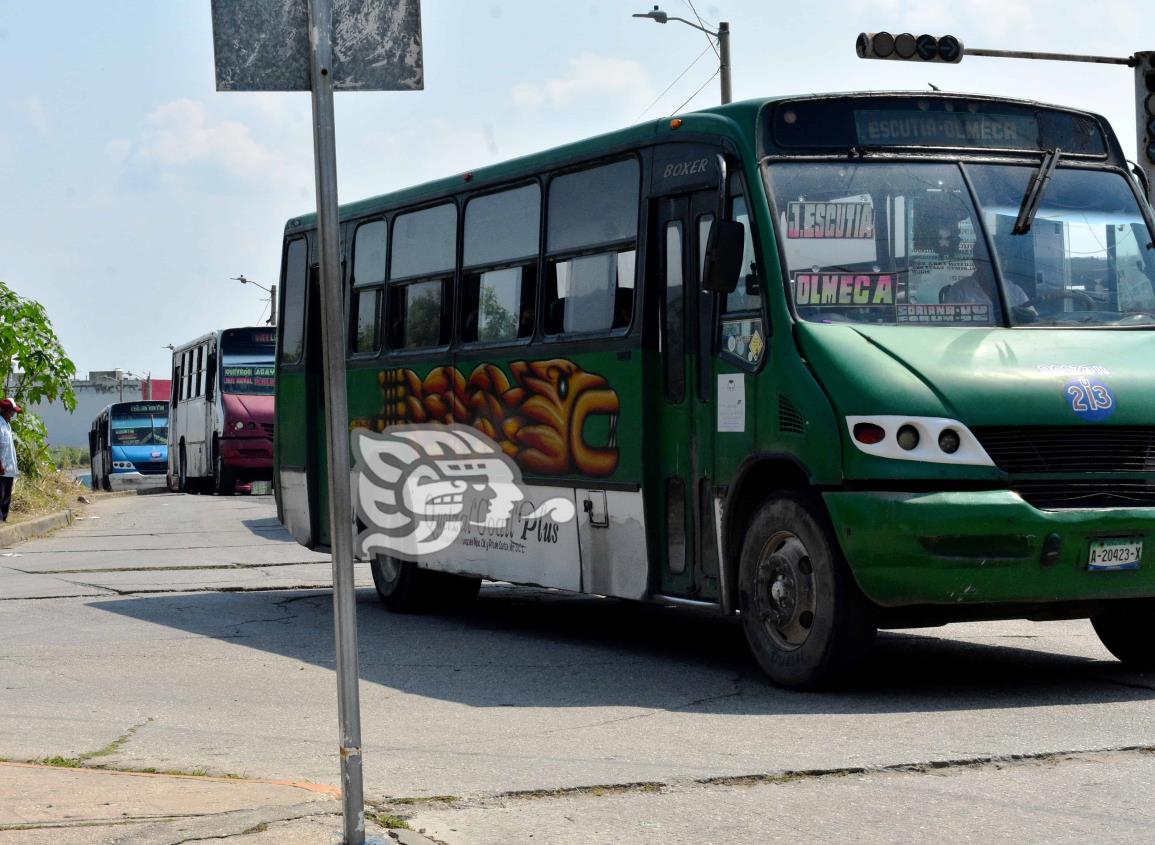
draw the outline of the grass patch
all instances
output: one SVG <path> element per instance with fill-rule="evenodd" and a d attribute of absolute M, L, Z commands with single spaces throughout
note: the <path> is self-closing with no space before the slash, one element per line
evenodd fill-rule
<path fill-rule="evenodd" d="M 412 797 L 406 797 L 391 799 L 388 803 L 399 805 L 419 805 L 433 803 L 455 803 L 461 800 L 460 796 L 452 795 L 433 795 L 435 796 Z"/>
<path fill-rule="evenodd" d="M 268 823 L 263 822 L 242 831 L 242 835 L 267 832 L 268 828 Z"/>
<path fill-rule="evenodd" d="M 370 816 L 377 825 L 386 828 L 410 830 L 412 829 L 409 824 L 404 818 L 394 815 L 386 813 L 377 813 Z"/>
<path fill-rule="evenodd" d="M 81 757 L 75 757 L 52 756 L 36 759 L 34 762 L 40 765 L 55 767 L 70 768 L 80 768 L 84 762 Z"/>
<path fill-rule="evenodd" d="M 74 506 L 78 495 L 87 492 L 87 488 L 73 480 L 72 475 L 62 472 L 54 471 L 35 478 L 22 476 L 17 479 L 14 486 L 11 512 L 9 518 L 10 522 L 17 522 L 65 509 Z"/>

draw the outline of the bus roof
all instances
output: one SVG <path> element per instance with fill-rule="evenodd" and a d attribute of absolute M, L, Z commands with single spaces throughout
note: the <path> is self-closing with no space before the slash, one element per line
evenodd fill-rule
<path fill-rule="evenodd" d="M 542 169 L 579 159 L 608 154 L 669 136 L 708 132 L 714 135 L 727 128 L 740 127 L 746 137 L 753 138 L 759 116 L 767 106 L 782 102 L 888 97 L 909 97 L 935 101 L 960 100 L 1010 104 L 1069 113 L 1095 121 L 1106 130 L 1111 158 L 1123 156 L 1106 121 L 1099 115 L 1066 107 L 1026 100 L 988 95 L 952 92 L 902 91 L 853 92 L 793 94 L 751 99 L 702 109 L 679 116 L 681 122 L 678 127 L 671 126 L 672 116 L 668 116 L 454 175 L 343 205 L 338 209 L 341 222 L 405 205 L 414 204 L 526 176 Z M 286 234 L 310 230 L 316 227 L 316 213 L 312 212 L 290 219 L 285 226 Z"/>

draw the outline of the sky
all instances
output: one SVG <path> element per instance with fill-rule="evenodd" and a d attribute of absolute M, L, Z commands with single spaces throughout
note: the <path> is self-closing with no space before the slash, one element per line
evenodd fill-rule
<path fill-rule="evenodd" d="M 255 324 L 267 318 L 266 293 L 233 280 L 238 274 L 267 286 L 276 282 L 285 220 L 316 208 L 309 94 L 216 92 L 209 0 L 61 0 L 39 3 L 0 0 L 0 281 L 43 304 L 78 371 L 118 369 L 165 378 L 172 364 L 166 345 L 183 343 L 213 329 Z M 663 25 L 630 16 L 648 10 L 654 0 L 424 0 L 421 5 L 425 90 L 418 92 L 349 92 L 336 94 L 338 194 L 342 204 L 640 122 L 717 103 L 716 59 L 702 33 L 676 22 Z M 830 91 L 939 89 L 1035 99 L 1098 112 L 1112 124 L 1129 156 L 1135 158 L 1133 72 L 1125 67 L 968 57 L 958 65 L 858 60 L 853 47 L 859 31 L 953 33 L 969 47 L 1123 56 L 1155 48 L 1155 30 L 1149 4 L 1128 0 L 1026 2 L 1022 0 L 853 0 L 787 4 L 773 0 L 692 0 L 705 22 L 730 22 L 734 99 Z M 663 11 L 693 20 L 690 0 L 664 0 Z"/>

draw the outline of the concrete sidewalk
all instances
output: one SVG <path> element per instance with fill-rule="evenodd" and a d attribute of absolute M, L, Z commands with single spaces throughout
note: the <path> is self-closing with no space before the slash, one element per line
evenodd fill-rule
<path fill-rule="evenodd" d="M 0 844 L 11 845 L 168 845 L 195 840 L 229 837 L 229 842 L 239 845 L 328 845 L 342 841 L 342 808 L 336 788 L 316 784 L 139 773 L 0 762 Z M 367 821 L 367 836 L 392 843 L 385 830 Z"/>

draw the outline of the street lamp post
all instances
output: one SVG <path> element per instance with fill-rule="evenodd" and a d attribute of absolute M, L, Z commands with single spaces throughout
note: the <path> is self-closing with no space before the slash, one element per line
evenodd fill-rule
<path fill-rule="evenodd" d="M 242 274 L 235 277 L 230 277 L 234 280 L 238 281 L 243 284 L 251 284 L 268 293 L 269 293 L 270 311 L 270 316 L 267 323 L 272 326 L 276 326 L 276 285 L 267 287 L 246 278 Z"/>
<path fill-rule="evenodd" d="M 651 19 L 663 25 L 669 21 L 679 21 L 717 39 L 722 104 L 730 103 L 732 99 L 729 38 L 730 34 L 729 22 L 719 21 L 717 32 L 683 18 L 669 15 L 655 5 L 652 11 L 645 13 L 634 13 L 633 17 Z"/>

